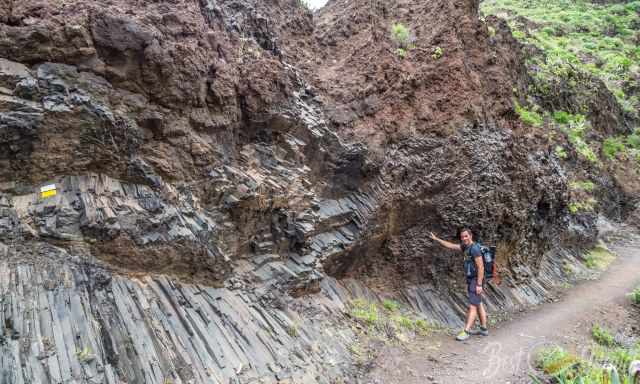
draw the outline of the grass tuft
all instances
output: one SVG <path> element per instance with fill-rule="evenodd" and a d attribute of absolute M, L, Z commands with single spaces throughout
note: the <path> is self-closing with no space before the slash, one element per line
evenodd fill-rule
<path fill-rule="evenodd" d="M 591 269 L 602 270 L 606 269 L 611 262 L 615 259 L 615 256 L 604 244 L 600 243 L 588 253 L 585 259 L 585 265 Z"/>
<path fill-rule="evenodd" d="M 592 182 L 587 180 L 585 181 L 578 180 L 571 182 L 569 185 L 572 190 L 580 191 L 591 192 L 595 189 L 595 184 Z"/>
<path fill-rule="evenodd" d="M 391 36 L 394 41 L 401 48 L 407 48 L 410 42 L 411 38 L 411 33 L 408 27 L 401 23 L 394 23 L 391 27 Z"/>
<path fill-rule="evenodd" d="M 390 312 L 397 312 L 400 306 L 400 304 L 396 301 L 388 299 L 384 299 L 386 300 L 383 300 L 382 304 L 385 309 Z"/>
<path fill-rule="evenodd" d="M 601 345 L 610 347 L 616 345 L 615 340 L 613 335 L 606 329 L 601 327 L 601 326 L 597 324 L 592 327 L 592 337 L 597 343 Z"/>
<path fill-rule="evenodd" d="M 637 305 L 640 305 L 640 286 L 636 288 L 630 293 L 628 295 L 632 302 L 633 303 Z"/>
<path fill-rule="evenodd" d="M 616 158 L 619 153 L 623 153 L 627 150 L 623 139 L 619 137 L 609 137 L 603 142 L 602 149 L 603 153 L 607 159 L 612 160 Z"/>
<path fill-rule="evenodd" d="M 530 110 L 520 105 L 516 100 L 515 105 L 515 110 L 520 118 L 520 120 L 526 124 L 536 127 L 542 126 L 544 122 L 543 116 L 534 110 Z"/>

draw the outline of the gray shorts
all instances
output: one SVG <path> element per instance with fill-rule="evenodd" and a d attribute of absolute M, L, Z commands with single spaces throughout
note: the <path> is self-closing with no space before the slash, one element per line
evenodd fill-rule
<path fill-rule="evenodd" d="M 468 290 L 469 302 L 471 305 L 478 306 L 483 302 L 482 295 L 478 295 L 476 292 L 476 287 L 477 281 L 475 277 L 467 281 L 468 282 L 467 286 Z"/>

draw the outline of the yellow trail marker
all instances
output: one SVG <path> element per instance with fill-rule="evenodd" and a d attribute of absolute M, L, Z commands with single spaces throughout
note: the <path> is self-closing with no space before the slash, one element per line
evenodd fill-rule
<path fill-rule="evenodd" d="M 47 185 L 40 188 L 40 194 L 41 198 L 46 198 L 54 196 L 57 194 L 56 185 L 54 184 L 49 184 L 51 185 Z"/>

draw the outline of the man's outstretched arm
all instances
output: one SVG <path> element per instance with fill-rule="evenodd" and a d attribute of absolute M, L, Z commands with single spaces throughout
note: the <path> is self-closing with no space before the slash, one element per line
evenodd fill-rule
<path fill-rule="evenodd" d="M 460 251 L 461 251 L 461 248 L 459 244 L 452 243 L 445 240 L 443 240 L 439 238 L 432 232 L 430 232 L 430 238 L 434 240 L 441 244 L 443 246 L 449 249 Z"/>

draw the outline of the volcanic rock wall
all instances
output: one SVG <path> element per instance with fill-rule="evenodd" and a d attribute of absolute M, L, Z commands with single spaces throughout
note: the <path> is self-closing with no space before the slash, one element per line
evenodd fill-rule
<path fill-rule="evenodd" d="M 472 225 L 483 239 L 501 245 L 504 285 L 488 290 L 491 310 L 515 308 L 543 301 L 556 282 L 568 278 L 561 265 L 575 261 L 566 248 L 594 237 L 594 218 L 567 216 L 567 177 L 540 135 L 516 122 L 510 93 L 524 81 L 518 45 L 505 30 L 490 38 L 473 2 L 408 2 L 332 1 L 314 17 L 295 0 L 54 2 L 29 0 L 5 3 L 0 9 L 0 311 L 0 383 L 110 383 L 327 382 L 354 374 L 347 346 L 355 336 L 341 316 L 351 296 L 387 293 L 403 299 L 430 320 L 458 325 L 465 301 L 457 289 L 459 261 L 426 239 L 429 230 L 452 236 L 461 225 Z M 414 46 L 403 61 L 387 36 L 390 23 L 405 21 L 414 33 Z M 39 187 L 55 183 L 57 195 L 43 198 Z M 440 59 L 432 56 L 435 47 L 443 49 Z"/>

